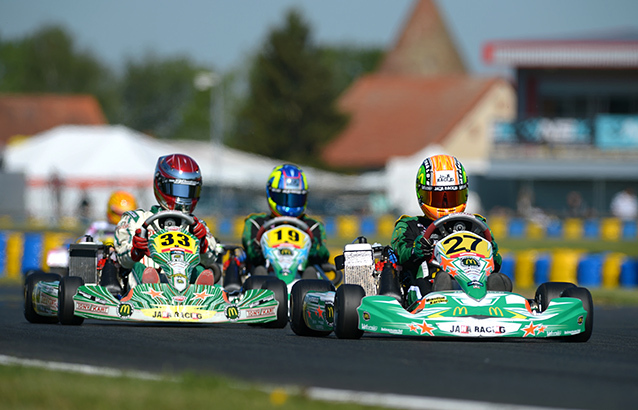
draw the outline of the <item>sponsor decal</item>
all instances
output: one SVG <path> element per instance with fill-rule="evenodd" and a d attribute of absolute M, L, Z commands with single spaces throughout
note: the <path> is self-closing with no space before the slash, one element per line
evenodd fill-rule
<path fill-rule="evenodd" d="M 129 317 L 133 314 L 134 310 L 133 306 L 132 305 L 127 303 L 123 303 L 118 306 L 117 312 L 118 316 L 124 318 Z"/>
<path fill-rule="evenodd" d="M 524 333 L 523 337 L 526 337 L 530 335 L 533 336 L 535 336 L 537 331 L 538 331 L 539 325 L 534 325 L 531 321 L 527 327 L 522 329 L 525 333 Z"/>
<path fill-rule="evenodd" d="M 436 181 L 437 185 L 443 185 L 445 186 L 450 185 L 454 185 L 456 181 L 455 176 L 453 171 L 449 171 L 445 170 L 444 171 L 440 171 L 436 173 Z"/>
<path fill-rule="evenodd" d="M 503 312 L 500 307 L 491 307 L 493 306 L 489 307 L 489 315 L 492 316 L 498 316 L 502 317 L 504 316 Z"/>
<path fill-rule="evenodd" d="M 246 316 L 249 318 L 259 317 L 266 316 L 271 316 L 275 314 L 276 314 L 275 309 L 275 307 L 265 307 L 261 308 L 251 309 L 246 310 Z"/>
<path fill-rule="evenodd" d="M 80 311 L 91 313 L 104 314 L 108 314 L 108 307 L 89 303 L 81 302 L 76 302 L 75 310 Z"/>
<path fill-rule="evenodd" d="M 187 300 L 186 296 L 179 295 L 177 296 L 173 296 L 172 300 L 173 300 L 174 303 L 182 303 Z"/>
<path fill-rule="evenodd" d="M 577 322 L 579 326 L 583 324 L 584 320 L 584 318 L 581 314 L 581 316 L 579 316 Z"/>
<path fill-rule="evenodd" d="M 375 331 L 379 330 L 378 329 L 378 326 L 367 324 L 366 323 L 362 323 L 360 327 L 361 327 L 362 330 Z"/>
<path fill-rule="evenodd" d="M 326 303 L 325 308 L 325 318 L 328 323 L 333 323 L 334 321 L 334 306 L 335 305 Z"/>
<path fill-rule="evenodd" d="M 239 318 L 239 309 L 236 305 L 227 306 L 224 312 L 226 317 L 231 321 L 236 320 Z"/>
<path fill-rule="evenodd" d="M 381 331 L 387 332 L 391 334 L 397 335 L 401 335 L 403 334 L 403 330 L 402 329 L 388 328 L 381 327 Z"/>
<path fill-rule="evenodd" d="M 158 291 L 152 288 L 147 291 L 142 292 L 142 293 L 150 295 L 153 298 L 163 297 L 163 295 L 162 291 Z"/>
<path fill-rule="evenodd" d="M 427 304 L 432 305 L 440 303 L 446 303 L 447 301 L 447 297 L 443 296 L 438 296 L 434 297 L 429 297 L 431 298 L 426 297 L 425 302 Z"/>
<path fill-rule="evenodd" d="M 480 288 L 484 286 L 480 281 L 473 280 L 473 281 L 468 282 L 467 286 L 471 286 L 475 288 Z"/>
<path fill-rule="evenodd" d="M 478 267 L 479 265 L 479 263 L 476 258 L 467 257 L 461 259 L 461 262 L 464 266 L 469 267 L 473 266 Z"/>
<path fill-rule="evenodd" d="M 573 335 L 581 333 L 581 331 L 579 330 L 570 330 L 568 331 L 564 331 L 563 334 L 566 335 Z"/>
<path fill-rule="evenodd" d="M 194 293 L 194 294 L 195 299 L 199 299 L 204 300 L 208 297 L 213 295 L 206 292 L 206 290 L 202 290 L 204 291 L 198 293 Z"/>
<path fill-rule="evenodd" d="M 468 311 L 466 307 L 462 306 L 460 307 L 458 306 L 454 308 L 453 312 L 453 316 L 462 315 L 467 315 L 468 313 Z"/>
<path fill-rule="evenodd" d="M 547 332 L 547 336 L 549 337 L 558 336 L 559 336 L 563 333 L 560 331 L 549 331 L 551 332 Z"/>
<path fill-rule="evenodd" d="M 40 294 L 39 302 L 43 305 L 50 308 L 57 308 L 58 302 L 57 298 L 51 297 L 50 295 L 46 294 Z"/>
<path fill-rule="evenodd" d="M 307 295 L 306 298 L 307 303 L 314 304 L 318 304 L 320 300 L 319 296 Z"/>
<path fill-rule="evenodd" d="M 204 316 L 199 312 L 191 312 L 187 311 L 185 312 L 165 310 L 154 310 L 152 317 L 158 319 L 180 319 L 197 320 L 201 320 Z"/>
<path fill-rule="evenodd" d="M 481 325 L 466 325 L 461 324 L 452 326 L 449 333 L 454 333 L 468 335 L 475 335 L 479 336 L 483 335 L 502 334 L 506 333 L 506 329 L 505 326 L 499 325 L 489 325 L 485 326 Z"/>
<path fill-rule="evenodd" d="M 369 312 L 364 311 L 363 314 L 363 318 L 365 321 L 369 321 L 371 318 L 370 314 L 369 313 Z"/>

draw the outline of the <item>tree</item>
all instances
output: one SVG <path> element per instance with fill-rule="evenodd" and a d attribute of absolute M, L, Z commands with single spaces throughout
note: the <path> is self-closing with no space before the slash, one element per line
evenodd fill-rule
<path fill-rule="evenodd" d="M 321 62 L 319 50 L 314 46 L 311 40 L 310 28 L 297 11 L 292 10 L 287 13 L 284 27 L 272 30 L 263 48 L 254 61 L 249 77 L 249 88 L 248 95 L 238 114 L 234 138 L 226 143 L 240 149 L 293 162 L 320 165 L 320 153 L 325 144 L 344 126 L 346 118 L 335 108 L 336 95 L 334 90 L 331 72 Z"/>
<path fill-rule="evenodd" d="M 78 50 L 71 37 L 62 27 L 48 26 L 41 29 L 31 36 L 14 41 L 0 41 L 0 92 L 41 93 L 83 93 L 96 95 L 102 106 L 108 118 L 115 99 L 111 86 L 113 81 L 111 73 L 89 52 Z"/>
<path fill-rule="evenodd" d="M 161 60 L 149 54 L 142 62 L 129 61 L 121 84 L 121 106 L 118 113 L 118 117 L 122 123 L 132 128 L 161 138 L 182 139 L 209 139 L 208 126 L 208 109 L 210 102 L 209 93 L 198 92 L 193 84 L 196 74 L 202 70 L 183 57 Z"/>

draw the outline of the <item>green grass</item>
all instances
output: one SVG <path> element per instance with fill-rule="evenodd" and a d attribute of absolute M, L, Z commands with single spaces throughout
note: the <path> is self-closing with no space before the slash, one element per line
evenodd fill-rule
<path fill-rule="evenodd" d="M 188 374 L 159 380 L 144 380 L 125 377 L 88 376 L 84 374 L 39 369 L 13 365 L 0 366 L 0 407 L 15 409 L 78 409 L 89 408 L 94 410 L 131 409 L 142 410 L 173 409 L 292 409 L 362 409 L 381 408 L 343 403 L 331 403 L 312 400 L 304 396 L 303 392 L 292 393 L 282 388 L 267 390 L 217 376 Z"/>

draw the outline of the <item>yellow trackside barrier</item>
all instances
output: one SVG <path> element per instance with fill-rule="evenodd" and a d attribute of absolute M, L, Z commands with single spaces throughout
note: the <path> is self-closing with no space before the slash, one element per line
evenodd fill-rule
<path fill-rule="evenodd" d="M 537 252 L 532 250 L 522 251 L 517 253 L 514 274 L 514 278 L 515 286 L 518 288 L 528 289 L 534 287 L 535 283 L 534 277 L 536 257 L 537 257 Z"/>
<path fill-rule="evenodd" d="M 622 231 L 622 224 L 619 218 L 603 218 L 601 222 L 601 239 L 609 241 L 617 241 L 621 237 Z"/>
<path fill-rule="evenodd" d="M 578 264 L 582 251 L 567 249 L 560 249 L 553 252 L 551 260 L 550 273 L 549 277 L 551 281 L 577 283 L 577 272 Z"/>
<path fill-rule="evenodd" d="M 360 235 L 359 230 L 359 219 L 355 217 L 351 216 L 339 216 L 336 218 L 337 232 L 337 236 L 344 238 L 355 238 Z"/>
<path fill-rule="evenodd" d="M 243 231 L 245 223 L 245 218 L 246 217 L 243 216 L 239 217 L 235 217 L 233 221 L 233 228 L 232 230 L 234 239 L 235 238 L 239 238 L 241 241 L 241 238 Z"/>
<path fill-rule="evenodd" d="M 526 234 L 528 239 L 543 239 L 545 236 L 545 229 L 543 226 L 536 222 L 529 222 L 527 226 Z"/>
<path fill-rule="evenodd" d="M 385 215 L 378 218 L 377 223 L 377 232 L 380 237 L 384 238 L 388 238 L 387 242 L 389 243 L 390 239 L 392 235 L 397 218 L 393 216 L 389 215 Z"/>
<path fill-rule="evenodd" d="M 565 239 L 581 239 L 583 236 L 583 220 L 578 218 L 568 218 L 564 220 L 563 231 L 563 235 Z"/>
<path fill-rule="evenodd" d="M 605 288 L 617 288 L 619 285 L 619 280 L 621 269 L 622 263 L 626 260 L 626 255 L 618 252 L 614 252 L 607 255 L 603 263 L 602 272 L 603 276 L 602 281 L 602 286 Z"/>
<path fill-rule="evenodd" d="M 13 232 L 8 235 L 6 250 L 6 276 L 10 278 L 20 278 L 21 274 L 23 252 L 24 238 L 23 234 L 19 232 Z"/>
<path fill-rule="evenodd" d="M 212 216 L 208 217 L 202 218 L 206 224 L 209 229 L 209 230 L 215 237 L 218 230 L 218 222 L 216 217 Z"/>
<path fill-rule="evenodd" d="M 487 222 L 493 235 L 496 239 L 503 238 L 507 237 L 507 227 L 508 222 L 506 217 L 502 216 L 495 216 L 487 218 Z"/>

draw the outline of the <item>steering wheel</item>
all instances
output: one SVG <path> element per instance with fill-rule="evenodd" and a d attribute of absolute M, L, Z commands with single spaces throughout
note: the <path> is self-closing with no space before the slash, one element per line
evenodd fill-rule
<path fill-rule="evenodd" d="M 492 236 L 489 228 L 487 224 L 472 214 L 466 213 L 453 213 L 440 218 L 431 223 L 425 231 L 423 235 L 424 238 L 429 239 L 434 235 L 440 235 L 439 240 L 449 235 L 459 231 L 470 231 L 492 242 Z"/>
<path fill-rule="evenodd" d="M 313 235 L 308 225 L 303 221 L 298 218 L 294 217 L 286 216 L 281 216 L 272 219 L 260 227 L 256 235 L 255 240 L 259 243 L 264 233 L 273 226 L 286 224 L 295 226 L 306 233 L 310 236 L 311 242 L 313 239 Z"/>
<path fill-rule="evenodd" d="M 180 211 L 170 210 L 164 210 L 152 215 L 143 222 L 140 233 L 143 238 L 148 238 L 148 227 L 152 224 L 157 228 L 161 228 L 167 226 L 179 226 L 186 225 L 191 226 L 195 225 L 195 220 L 193 216 L 184 213 Z"/>

